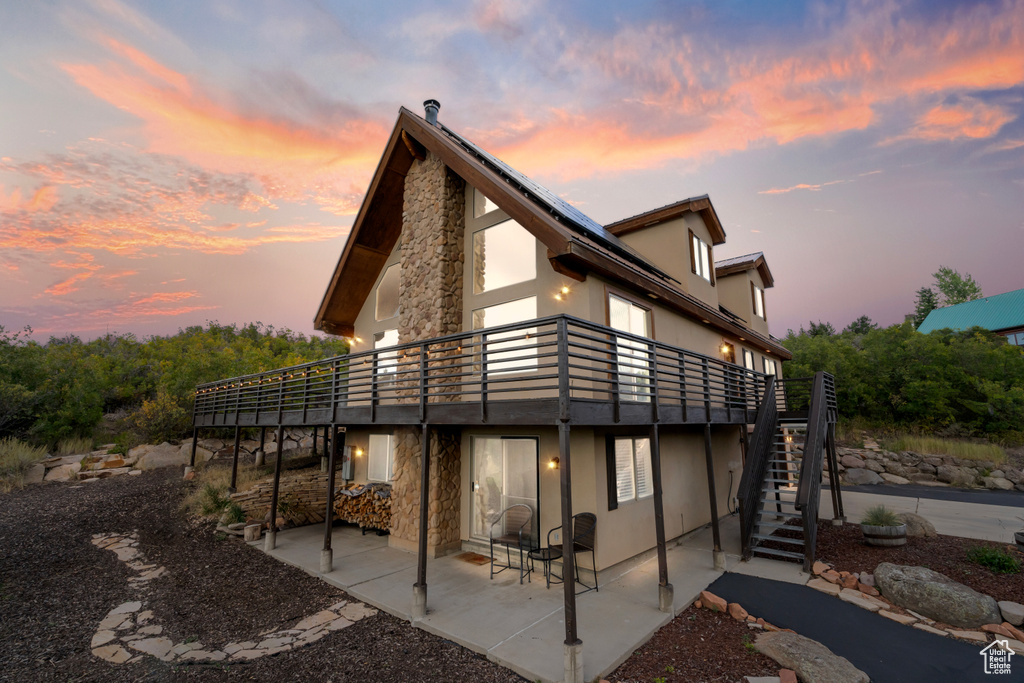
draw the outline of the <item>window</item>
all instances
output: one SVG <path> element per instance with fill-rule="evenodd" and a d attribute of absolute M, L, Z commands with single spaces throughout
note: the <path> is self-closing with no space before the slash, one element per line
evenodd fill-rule
<path fill-rule="evenodd" d="M 651 465 L 650 443 L 648 438 L 628 437 L 609 437 L 609 509 L 615 509 L 620 504 L 653 496 L 653 479 Z"/>
<path fill-rule="evenodd" d="M 386 269 L 377 288 L 376 296 L 375 319 L 381 321 L 398 315 L 399 301 L 399 291 L 400 271 L 399 264 L 394 264 Z"/>
<path fill-rule="evenodd" d="M 751 281 L 752 298 L 753 310 L 755 315 L 766 320 L 764 302 L 764 292 L 762 288 L 758 287 Z"/>
<path fill-rule="evenodd" d="M 769 375 L 776 375 L 777 373 L 776 362 L 772 359 L 762 357 L 763 362 L 764 374 Z"/>
<path fill-rule="evenodd" d="M 1017 333 L 1011 333 L 1007 335 L 1007 339 L 1009 344 L 1014 345 L 1024 346 L 1024 332 Z"/>
<path fill-rule="evenodd" d="M 755 371 L 754 356 L 752 352 L 746 349 L 743 349 L 743 359 L 744 367 L 748 370 Z"/>
<path fill-rule="evenodd" d="M 479 218 L 499 209 L 493 201 L 488 198 L 479 190 L 474 187 L 473 194 L 473 214 L 475 218 Z"/>
<path fill-rule="evenodd" d="M 536 279 L 536 239 L 516 221 L 508 220 L 492 227 L 477 231 L 473 235 L 472 271 L 473 275 L 473 291 L 477 294 L 526 281 Z"/>
<path fill-rule="evenodd" d="M 637 340 L 624 337 L 616 337 L 617 368 L 621 393 L 626 395 L 627 399 L 646 402 L 650 400 L 650 373 L 652 347 Z M 618 330 L 649 338 L 651 334 L 650 310 L 614 294 L 609 294 L 609 326 Z"/>
<path fill-rule="evenodd" d="M 486 367 L 488 374 L 536 369 L 537 364 L 536 327 L 527 328 L 483 335 L 483 351 L 486 355 Z M 534 296 L 503 303 L 473 311 L 473 329 L 477 330 L 528 321 L 537 318 L 537 298 Z"/>
<path fill-rule="evenodd" d="M 714 286 L 715 283 L 713 269 L 713 257 L 711 248 L 690 230 L 689 234 L 691 242 L 691 271 L 704 279 Z"/>
<path fill-rule="evenodd" d="M 370 434 L 367 459 L 368 463 L 367 479 L 372 482 L 390 482 L 394 474 L 393 437 L 389 434 Z"/>
<path fill-rule="evenodd" d="M 385 376 L 384 378 L 394 379 L 397 369 L 397 351 L 389 351 L 378 354 L 377 371 L 378 375 Z M 374 348 L 378 349 L 392 347 L 398 345 L 399 341 L 398 329 L 392 329 L 374 334 Z"/>

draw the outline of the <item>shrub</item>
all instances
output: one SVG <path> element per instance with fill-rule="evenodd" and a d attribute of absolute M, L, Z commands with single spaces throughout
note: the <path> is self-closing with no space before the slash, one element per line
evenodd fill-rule
<path fill-rule="evenodd" d="M 229 524 L 245 522 L 246 520 L 244 512 L 240 506 L 234 502 L 230 502 L 224 509 L 224 513 L 227 514 Z"/>
<path fill-rule="evenodd" d="M 989 546 L 974 546 L 967 551 L 967 559 L 996 573 L 1011 574 L 1021 573 L 1021 562 L 1012 554 L 1002 549 Z"/>
<path fill-rule="evenodd" d="M 19 440 L 9 437 L 0 440 L 0 491 L 5 492 L 24 486 L 24 475 L 32 465 L 46 457 L 46 451 L 40 447 L 33 447 Z"/>
<path fill-rule="evenodd" d="M 218 486 L 208 482 L 203 485 L 200 496 L 199 511 L 204 515 L 220 515 L 229 501 L 226 494 L 226 487 Z"/>
<path fill-rule="evenodd" d="M 67 437 L 59 441 L 54 452 L 54 455 L 64 456 L 88 453 L 93 450 L 93 443 L 92 439 L 83 437 Z"/>
<path fill-rule="evenodd" d="M 126 420 L 127 428 L 143 443 L 157 443 L 173 440 L 188 432 L 191 422 L 191 415 L 176 399 L 164 391 L 159 391 L 154 399 L 145 401 L 136 409 L 129 414 Z"/>
<path fill-rule="evenodd" d="M 901 523 L 895 512 L 881 505 L 867 509 L 860 523 L 867 525 L 887 527 L 899 526 Z"/>
<path fill-rule="evenodd" d="M 931 455 L 948 455 L 963 459 L 986 461 L 1001 464 L 1006 462 L 1006 455 L 1002 448 L 994 444 L 915 436 L 901 434 L 891 442 L 886 443 L 888 450 L 897 451 L 913 451 L 919 453 Z"/>

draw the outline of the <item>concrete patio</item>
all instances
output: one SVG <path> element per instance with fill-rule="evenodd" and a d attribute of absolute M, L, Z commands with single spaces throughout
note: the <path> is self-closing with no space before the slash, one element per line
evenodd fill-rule
<path fill-rule="evenodd" d="M 539 564 L 531 582 L 520 585 L 517 572 L 507 571 L 489 580 L 489 564 L 475 565 L 458 558 L 458 554 L 428 561 L 428 616 L 413 622 L 419 627 L 471 649 L 533 681 L 557 682 L 563 680 L 564 638 L 562 591 L 560 584 L 547 590 Z M 701 529 L 669 543 L 668 564 L 674 595 L 674 615 L 658 611 L 658 566 L 653 552 L 600 573 L 601 589 L 577 597 L 579 636 L 583 643 L 585 680 L 589 681 L 612 671 L 656 631 L 695 600 L 699 593 L 723 573 L 714 569 L 711 529 Z M 358 599 L 404 619 L 411 619 L 413 585 L 416 579 L 416 554 L 388 547 L 386 537 L 362 534 L 353 527 L 336 527 L 333 532 L 334 570 L 328 574 L 319 574 L 323 529 L 319 525 L 280 531 L 272 556 L 322 578 Z M 803 584 L 807 578 L 796 565 L 758 559 L 742 564 L 739 559 L 739 519 L 733 516 L 721 521 L 728 570 Z"/>

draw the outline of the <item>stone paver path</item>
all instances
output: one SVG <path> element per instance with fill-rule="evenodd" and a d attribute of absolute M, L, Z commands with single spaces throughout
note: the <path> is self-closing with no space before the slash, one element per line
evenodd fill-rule
<path fill-rule="evenodd" d="M 150 582 L 167 574 L 166 568 L 147 563 L 138 545 L 137 534 L 107 534 L 94 534 L 92 543 L 102 549 L 110 550 L 136 574 L 128 579 L 129 586 L 140 593 L 137 600 L 129 601 L 112 608 L 98 626 L 90 645 L 95 656 L 113 663 L 136 662 L 146 655 L 170 662 L 203 662 L 233 660 L 250 660 L 298 648 L 316 641 L 333 631 L 340 630 L 362 619 L 376 614 L 377 610 L 355 601 L 341 601 L 326 609 L 306 617 L 290 627 L 271 628 L 246 641 L 238 642 L 233 641 L 217 647 L 210 647 L 198 641 L 176 643 L 164 634 L 162 626 L 154 622 L 153 611 L 145 609 Z"/>

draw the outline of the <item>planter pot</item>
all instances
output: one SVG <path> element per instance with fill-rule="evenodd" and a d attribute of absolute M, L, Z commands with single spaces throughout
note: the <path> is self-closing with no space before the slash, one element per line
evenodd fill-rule
<path fill-rule="evenodd" d="M 1024 550 L 1024 530 L 1015 532 L 1014 536 L 1017 547 L 1021 550 Z"/>
<path fill-rule="evenodd" d="M 900 546 L 906 544 L 906 524 L 901 524 L 897 526 L 877 526 L 860 524 L 866 542 L 870 545 L 879 546 Z"/>

